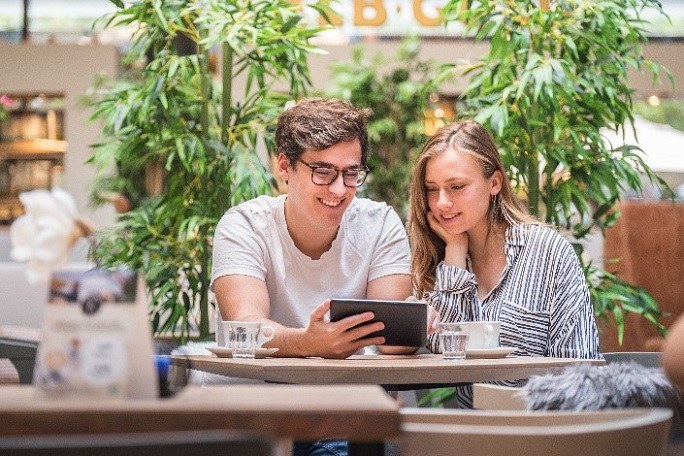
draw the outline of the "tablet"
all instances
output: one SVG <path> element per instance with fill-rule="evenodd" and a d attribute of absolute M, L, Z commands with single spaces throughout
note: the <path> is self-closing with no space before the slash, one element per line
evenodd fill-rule
<path fill-rule="evenodd" d="M 407 301 L 391 301 L 356 299 L 331 299 L 330 316 L 331 321 L 337 321 L 347 317 L 368 311 L 374 312 L 375 318 L 366 324 L 382 320 L 386 327 L 382 330 L 373 333 L 366 337 L 385 336 L 385 345 L 392 345 L 418 347 L 427 345 L 427 304 L 423 302 Z"/>

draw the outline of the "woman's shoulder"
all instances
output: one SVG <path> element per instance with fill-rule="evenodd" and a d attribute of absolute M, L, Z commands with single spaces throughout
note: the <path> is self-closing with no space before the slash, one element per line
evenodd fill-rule
<path fill-rule="evenodd" d="M 510 226 L 507 235 L 511 243 L 522 245 L 533 246 L 542 249 L 550 249 L 573 250 L 572 245 L 558 230 L 551 226 L 543 224 L 522 223 L 517 225 Z"/>

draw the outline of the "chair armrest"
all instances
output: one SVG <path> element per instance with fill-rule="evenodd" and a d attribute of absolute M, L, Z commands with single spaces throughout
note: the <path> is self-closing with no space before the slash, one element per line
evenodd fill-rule
<path fill-rule="evenodd" d="M 473 408 L 484 410 L 526 410 L 526 404 L 524 399 L 517 395 L 523 388 L 515 387 L 511 387 L 482 383 L 477 383 L 472 385 L 473 397 Z"/>

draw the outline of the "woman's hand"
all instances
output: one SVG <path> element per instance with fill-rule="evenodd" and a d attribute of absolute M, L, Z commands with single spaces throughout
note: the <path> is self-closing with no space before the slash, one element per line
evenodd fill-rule
<path fill-rule="evenodd" d="M 441 321 L 441 317 L 438 311 L 432 306 L 428 305 L 427 308 L 427 323 L 426 327 L 428 335 L 438 333 L 438 325 Z M 404 300 L 411 302 L 425 302 L 420 300 L 413 296 L 409 296 Z"/>
<path fill-rule="evenodd" d="M 465 269 L 466 265 L 466 259 L 468 252 L 468 236 L 466 232 L 455 234 L 451 234 L 447 232 L 436 217 L 432 212 L 428 212 L 427 216 L 429 225 L 433 232 L 439 236 L 446 244 L 446 248 L 444 262 L 448 265 L 457 266 Z"/>

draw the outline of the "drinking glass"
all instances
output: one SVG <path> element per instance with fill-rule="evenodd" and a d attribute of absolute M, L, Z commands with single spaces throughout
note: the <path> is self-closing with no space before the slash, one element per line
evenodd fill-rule
<path fill-rule="evenodd" d="M 270 341 L 274 335 L 274 329 L 260 322 L 222 321 L 226 340 L 226 345 L 232 349 L 232 357 L 240 359 L 254 359 L 256 354 L 256 349 L 266 342 Z"/>
<path fill-rule="evenodd" d="M 238 358 L 251 359 L 255 358 L 256 346 L 257 332 L 243 327 L 238 327 L 233 334 L 232 332 L 230 338 L 232 341 L 232 347 L 233 351 L 232 354 L 233 358 Z"/>
<path fill-rule="evenodd" d="M 466 352 L 465 351 L 468 338 L 468 334 L 460 324 L 454 323 L 439 323 L 439 342 L 444 359 L 456 359 L 460 360 L 465 359 Z"/>

